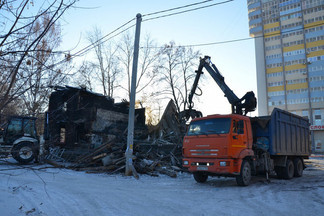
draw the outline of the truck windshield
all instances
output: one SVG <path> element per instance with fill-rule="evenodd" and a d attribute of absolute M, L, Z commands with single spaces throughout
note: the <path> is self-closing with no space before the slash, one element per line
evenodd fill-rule
<path fill-rule="evenodd" d="M 229 118 L 214 118 L 216 119 L 211 119 L 196 121 L 191 122 L 187 135 L 188 136 L 202 135 L 217 134 L 225 134 L 229 133 L 231 123 L 231 119 Z"/>

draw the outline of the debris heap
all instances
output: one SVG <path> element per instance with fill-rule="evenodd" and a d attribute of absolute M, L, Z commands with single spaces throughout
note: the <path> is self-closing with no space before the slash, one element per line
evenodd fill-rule
<path fill-rule="evenodd" d="M 71 164 L 65 167 L 94 173 L 101 172 L 113 173 L 125 171 L 125 158 L 128 118 L 128 102 L 114 103 L 114 99 L 88 91 L 86 89 L 70 87 L 56 87 L 50 98 L 49 109 L 46 115 L 45 134 L 45 147 L 48 153 L 46 157 L 47 162 L 55 166 L 62 166 L 63 162 L 68 162 Z M 172 99 L 167 106 L 159 124 L 153 127 L 149 130 L 145 124 L 145 109 L 136 109 L 135 114 L 136 119 L 135 123 L 134 138 L 134 154 L 133 163 L 138 173 L 147 174 L 154 176 L 161 174 L 165 174 L 175 178 L 178 171 L 182 171 L 181 164 L 182 140 L 185 129 L 178 120 L 175 106 Z"/>

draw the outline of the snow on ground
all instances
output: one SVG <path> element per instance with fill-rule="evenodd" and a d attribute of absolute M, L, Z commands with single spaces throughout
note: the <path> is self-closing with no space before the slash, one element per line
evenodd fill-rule
<path fill-rule="evenodd" d="M 290 180 L 280 180 L 273 177 L 268 184 L 263 177 L 254 177 L 250 186 L 246 187 L 237 186 L 234 178 L 209 178 L 205 184 L 197 184 L 189 173 L 179 173 L 178 178 L 171 178 L 167 176 L 153 177 L 141 175 L 139 180 L 121 175 L 93 174 L 88 174 L 65 169 L 47 168 L 43 165 L 32 165 L 20 166 L 8 164 L 6 160 L 0 160 L 0 216 L 32 215 L 40 215 L 56 216 L 61 215 L 89 215 L 93 216 L 108 215 L 217 215 L 314 215 L 322 215 L 324 210 L 324 158 L 314 157 L 309 160 L 303 177 Z"/>

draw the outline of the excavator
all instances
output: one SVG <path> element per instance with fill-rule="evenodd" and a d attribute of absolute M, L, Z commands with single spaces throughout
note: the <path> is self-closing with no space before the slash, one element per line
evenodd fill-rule
<path fill-rule="evenodd" d="M 203 69 L 205 68 L 223 92 L 231 105 L 232 113 L 233 114 L 246 115 L 250 112 L 255 111 L 257 105 L 257 101 L 254 92 L 252 91 L 247 92 L 242 98 L 238 98 L 234 92 L 228 87 L 223 76 L 221 74 L 217 68 L 211 61 L 211 57 L 207 56 L 200 59 L 200 63 L 196 71 L 196 76 L 192 87 L 188 97 L 188 109 L 185 110 L 179 113 L 179 117 L 182 122 L 186 122 L 191 118 L 193 119 L 198 117 L 202 117 L 202 112 L 193 109 L 193 97 L 196 93 L 197 88 L 198 84 L 200 78 L 203 73 Z"/>

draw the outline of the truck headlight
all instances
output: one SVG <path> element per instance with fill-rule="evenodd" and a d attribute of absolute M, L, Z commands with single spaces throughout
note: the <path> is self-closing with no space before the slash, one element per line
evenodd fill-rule
<path fill-rule="evenodd" d="M 185 165 L 188 165 L 190 163 L 187 161 L 183 161 L 184 166 Z"/>
<path fill-rule="evenodd" d="M 223 161 L 220 162 L 220 166 L 226 167 L 224 166 L 229 166 L 229 162 Z"/>

